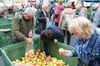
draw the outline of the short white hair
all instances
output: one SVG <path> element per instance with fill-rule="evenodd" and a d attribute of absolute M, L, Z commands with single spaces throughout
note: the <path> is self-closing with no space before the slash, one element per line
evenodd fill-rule
<path fill-rule="evenodd" d="M 83 6 L 81 4 L 77 4 L 76 7 L 77 8 L 81 8 Z"/>
<path fill-rule="evenodd" d="M 28 14 L 26 15 L 33 15 L 34 16 L 36 12 L 36 9 L 32 7 L 27 7 L 29 8 L 26 8 L 24 12 Z"/>

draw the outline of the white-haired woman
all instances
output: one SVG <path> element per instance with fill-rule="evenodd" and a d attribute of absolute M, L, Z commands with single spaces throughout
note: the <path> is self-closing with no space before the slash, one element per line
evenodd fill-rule
<path fill-rule="evenodd" d="M 83 5 L 79 4 L 77 5 L 76 6 L 76 10 L 80 12 L 79 13 L 78 16 L 82 16 L 87 18 L 87 8 L 81 6 Z"/>
<path fill-rule="evenodd" d="M 77 57 L 79 58 L 79 62 L 78 66 L 100 66 L 100 29 L 98 28 L 94 28 L 92 22 L 87 19 L 88 18 L 83 17 L 80 17 L 76 18 L 70 22 L 68 28 L 71 34 L 72 32 L 74 36 L 75 34 L 76 38 L 74 43 L 75 45 L 75 50 L 70 51 L 68 50 L 64 50 L 62 54 L 62 55 L 66 56 Z"/>
<path fill-rule="evenodd" d="M 46 29 L 46 22 L 50 21 L 49 20 L 49 16 L 47 10 L 48 12 L 48 4 L 43 4 L 42 6 L 42 10 L 39 11 L 37 17 L 37 19 L 40 25 L 39 26 L 41 25 L 40 29 L 41 29 L 39 33 L 40 33 L 44 30 Z"/>

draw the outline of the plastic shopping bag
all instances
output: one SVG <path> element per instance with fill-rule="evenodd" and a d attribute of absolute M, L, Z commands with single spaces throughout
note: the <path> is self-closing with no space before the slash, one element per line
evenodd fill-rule
<path fill-rule="evenodd" d="M 30 52 L 28 51 L 33 50 L 33 44 L 27 44 L 26 51 L 26 52 Z"/>

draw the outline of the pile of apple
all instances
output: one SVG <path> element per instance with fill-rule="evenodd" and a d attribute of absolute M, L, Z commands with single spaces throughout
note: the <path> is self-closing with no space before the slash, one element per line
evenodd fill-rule
<path fill-rule="evenodd" d="M 15 65 L 16 64 L 31 64 L 33 66 L 66 66 L 64 61 L 62 60 L 57 60 L 57 59 L 53 57 L 49 59 L 49 61 L 46 60 L 46 55 L 44 51 L 42 53 L 39 49 L 36 53 L 35 55 L 33 50 L 29 50 L 31 51 L 25 53 L 25 57 L 23 57 L 21 61 L 17 59 L 15 60 L 17 61 L 13 61 L 11 62 Z"/>

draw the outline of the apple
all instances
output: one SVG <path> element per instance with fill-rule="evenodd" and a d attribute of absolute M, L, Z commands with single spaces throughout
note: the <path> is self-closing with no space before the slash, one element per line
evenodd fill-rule
<path fill-rule="evenodd" d="M 40 53 L 40 49 L 39 48 L 37 52 Z"/>
<path fill-rule="evenodd" d="M 62 49 L 61 47 L 59 50 L 60 55 L 62 55 L 64 51 L 63 47 Z"/>
<path fill-rule="evenodd" d="M 12 61 L 13 64 L 18 64 L 16 63 L 23 64 L 29 64 L 33 66 L 65 66 L 65 62 L 62 61 L 64 60 L 57 60 L 57 58 L 53 57 L 51 57 L 49 61 L 46 61 L 46 55 L 44 51 L 42 53 L 39 48 L 34 56 L 33 52 L 34 54 L 33 50 L 31 50 L 25 53 L 25 57 L 22 57 L 22 61 L 21 61 L 17 59 L 15 60 L 17 61 Z M 61 52 L 65 49 L 60 48 L 59 51 L 60 52 Z"/>
<path fill-rule="evenodd" d="M 16 62 L 14 61 L 11 62 L 14 64 L 16 64 Z"/>

